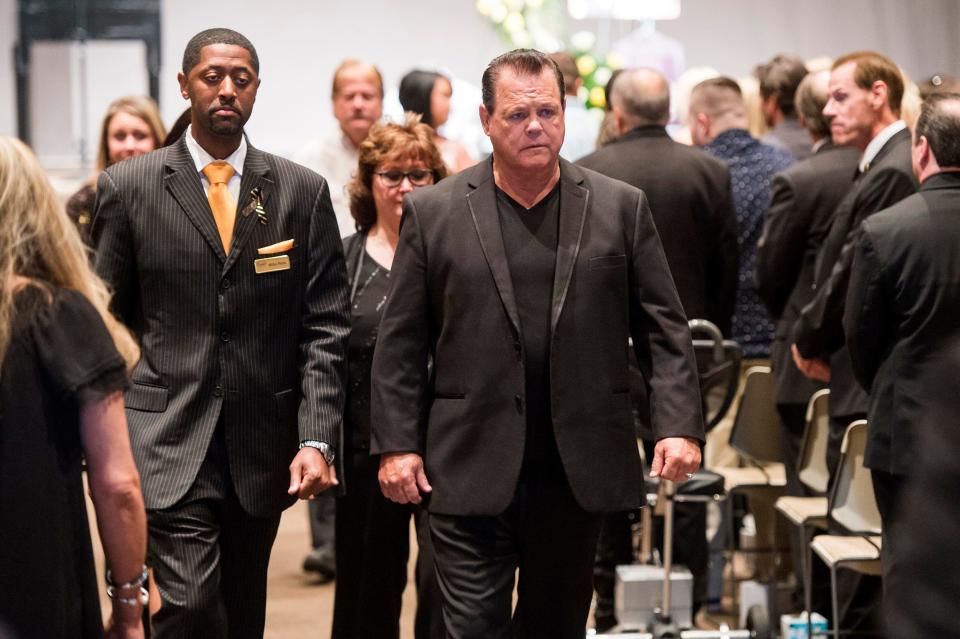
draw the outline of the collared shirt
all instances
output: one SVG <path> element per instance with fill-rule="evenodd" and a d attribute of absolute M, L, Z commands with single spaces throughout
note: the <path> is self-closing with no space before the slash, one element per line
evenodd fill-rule
<path fill-rule="evenodd" d="M 897 133 L 907 128 L 906 123 L 902 120 L 897 120 L 886 127 L 869 142 L 859 163 L 859 168 L 860 172 L 864 172 L 868 169 L 869 165 L 887 142 Z"/>
<path fill-rule="evenodd" d="M 212 155 L 202 148 L 192 135 L 192 124 L 186 130 L 185 139 L 186 145 L 198 172 L 205 193 L 209 192 L 210 185 L 209 181 L 203 173 L 203 168 L 216 160 Z M 243 168 L 247 152 L 246 136 L 241 136 L 241 142 L 236 150 L 223 160 L 232 166 L 234 170 L 234 174 L 228 182 L 227 187 L 235 202 L 239 202 L 240 186 Z"/>
<path fill-rule="evenodd" d="M 358 164 L 358 150 L 338 126 L 324 136 L 310 142 L 296 153 L 292 159 L 296 162 L 320 174 L 327 182 L 341 237 L 345 237 L 356 232 L 356 223 L 350 212 L 348 195 L 346 189 L 356 172 Z"/>
<path fill-rule="evenodd" d="M 565 126 L 565 135 L 563 144 L 560 150 L 560 155 L 568 161 L 573 162 L 596 150 L 596 144 L 600 125 L 599 120 L 592 115 L 576 97 L 567 96 L 564 114 Z"/>
<path fill-rule="evenodd" d="M 730 169 L 731 191 L 737 222 L 737 238 L 740 257 L 738 272 L 738 283 L 732 327 L 732 339 L 738 341 L 746 358 L 768 357 L 774 333 L 774 325 L 758 294 L 754 276 L 757 259 L 757 244 L 761 234 L 764 216 L 768 207 L 773 176 L 795 162 L 789 151 L 767 145 L 754 138 L 745 129 L 732 129 L 723 132 L 703 148 L 725 162 Z"/>

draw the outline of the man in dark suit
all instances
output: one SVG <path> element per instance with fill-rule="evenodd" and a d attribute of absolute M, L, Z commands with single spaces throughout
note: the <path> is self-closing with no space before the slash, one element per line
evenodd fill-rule
<path fill-rule="evenodd" d="M 919 192 L 863 221 L 854 255 L 844 319 L 844 327 L 855 377 L 870 393 L 868 440 L 864 463 L 870 469 L 883 525 L 882 559 L 885 594 L 910 586 L 910 580 L 900 580 L 902 566 L 898 543 L 913 531 L 901 529 L 902 494 L 908 479 L 925 460 L 915 454 L 915 442 L 922 428 L 943 428 L 928 411 L 938 400 L 931 392 L 930 380 L 948 369 L 943 358 L 960 336 L 960 137 L 960 94 L 931 95 L 923 105 L 915 129 L 911 160 L 920 185 Z"/>
<path fill-rule="evenodd" d="M 518 602 L 513 625 L 518 636 L 583 637 L 592 590 L 591 575 L 601 513 L 635 508 L 643 504 L 643 482 L 629 397 L 627 343 L 631 336 L 639 366 L 649 384 L 657 444 L 652 473 L 677 481 L 698 467 L 703 428 L 695 366 L 686 321 L 642 191 L 558 159 L 564 134 L 562 74 L 543 53 L 520 49 L 494 59 L 483 74 L 481 120 L 494 148 L 491 160 L 407 197 L 395 263 L 393 291 L 385 307 L 374 361 L 372 453 L 382 455 L 380 479 L 384 494 L 395 501 L 419 503 L 428 494 L 429 520 L 449 637 L 511 637 L 511 608 L 515 569 L 519 568 Z"/>
<path fill-rule="evenodd" d="M 833 145 L 830 135 L 830 124 L 822 112 L 827 100 L 829 70 L 806 75 L 796 92 L 796 110 L 812 144 L 813 155 L 776 175 L 773 181 L 770 203 L 758 245 L 756 278 L 758 293 L 776 324 L 771 353 L 777 408 L 782 424 L 788 495 L 811 496 L 810 492 L 799 479 L 797 463 L 806 423 L 806 411 L 809 398 L 826 384 L 806 378 L 795 366 L 790 352 L 794 324 L 801 310 L 811 299 L 816 255 L 830 226 L 836 207 L 850 189 L 860 154 L 856 149 Z M 795 528 L 791 536 L 791 549 L 797 584 L 796 596 L 803 592 L 804 534 Z M 833 470 L 839 460 L 841 438 L 835 438 L 828 452 L 828 464 Z"/>
<path fill-rule="evenodd" d="M 339 236 L 325 181 L 314 172 L 249 146 L 243 132 L 259 86 L 259 62 L 254 48 L 244 36 L 224 28 L 199 32 L 187 45 L 179 81 L 183 98 L 191 100 L 191 125 L 177 144 L 112 167 L 100 178 L 93 236 L 97 250 L 97 270 L 114 292 L 113 311 L 141 337 L 142 355 L 125 398 L 133 450 L 141 475 L 148 515 L 149 560 L 163 603 L 151 622 L 155 637 L 261 637 L 264 625 L 267 567 L 281 512 L 297 498 L 309 498 L 337 482 L 333 463 L 342 420 L 344 359 L 349 326 L 346 279 Z"/>
<path fill-rule="evenodd" d="M 839 58 L 833 65 L 828 86 L 829 98 L 823 114 L 830 119 L 834 144 L 854 147 L 862 152 L 853 186 L 838 206 L 829 231 L 817 258 L 813 298 L 800 313 L 794 332 L 793 358 L 799 370 L 808 377 L 829 383 L 830 399 L 831 437 L 840 439 L 849 422 L 866 417 L 867 395 L 853 377 L 842 325 L 843 314 L 854 244 L 861 222 L 874 213 L 914 193 L 917 187 L 910 160 L 910 133 L 899 116 L 903 87 L 900 71 L 892 61 L 875 52 L 857 52 Z"/>
<path fill-rule="evenodd" d="M 697 148 L 672 141 L 665 128 L 670 116 L 669 84 L 661 72 L 644 68 L 621 72 L 609 93 L 611 110 L 620 138 L 576 163 L 644 190 L 686 317 L 709 319 L 727 336 L 730 332 L 738 275 L 737 225 L 730 193 L 730 173 L 724 163 Z M 611 513 L 605 517 L 596 567 L 597 606 L 593 614 L 598 632 L 615 625 L 613 594 L 615 565 L 632 561 L 632 537 L 629 513 Z M 676 505 L 676 561 L 690 568 L 695 578 L 695 609 L 706 591 L 707 550 L 705 505 L 688 503 Z M 643 437 L 652 452 L 646 415 L 641 415 Z"/>
<path fill-rule="evenodd" d="M 787 150 L 799 161 L 811 155 L 812 151 L 807 130 L 801 122 L 795 104 L 795 98 L 798 87 L 807 74 L 807 70 L 803 60 L 791 55 L 778 54 L 765 64 L 759 66 L 756 72 L 761 100 L 760 107 L 765 122 L 771 129 L 760 138 L 763 143 Z"/>

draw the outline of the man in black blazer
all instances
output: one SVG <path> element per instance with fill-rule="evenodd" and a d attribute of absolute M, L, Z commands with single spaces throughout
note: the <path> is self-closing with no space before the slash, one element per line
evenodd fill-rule
<path fill-rule="evenodd" d="M 883 525 L 882 561 L 885 593 L 910 586 L 909 580 L 900 580 L 901 558 L 897 550 L 900 541 L 914 532 L 900 528 L 901 497 L 908 478 L 926 461 L 914 454 L 920 430 L 944 428 L 929 411 L 931 406 L 944 403 L 932 394 L 930 380 L 949 368 L 943 359 L 960 336 L 960 134 L 960 93 L 930 96 L 922 106 L 914 134 L 913 168 L 921 184 L 919 192 L 864 221 L 856 245 L 843 325 L 856 378 L 870 393 L 868 440 L 864 463 L 870 469 Z"/>
<path fill-rule="evenodd" d="M 669 83 L 661 73 L 653 69 L 641 68 L 621 72 L 610 91 L 610 109 L 620 136 L 605 147 L 579 160 L 577 164 L 642 189 L 647 198 L 667 262 L 687 318 L 704 318 L 716 324 L 725 336 L 730 333 L 738 276 L 737 224 L 730 191 L 730 172 L 723 162 L 695 147 L 673 142 L 665 128 L 670 116 Z M 632 561 L 632 534 L 629 513 L 611 513 L 605 517 L 596 567 L 597 605 L 593 614 L 599 632 L 615 624 L 613 594 L 615 565 Z M 708 559 L 705 505 L 687 503 L 676 505 L 676 561 L 688 567 L 695 576 L 694 609 L 705 594 Z M 649 454 L 653 451 L 646 416 L 642 415 L 642 432 Z"/>
<path fill-rule="evenodd" d="M 543 53 L 519 49 L 493 60 L 484 73 L 481 121 L 495 148 L 491 160 L 407 197 L 392 277 L 394 287 L 385 307 L 373 367 L 372 453 L 382 455 L 380 479 L 385 496 L 401 503 L 427 501 L 448 636 L 496 638 L 512 636 L 510 616 L 515 569 L 520 568 L 519 597 L 513 625 L 518 636 L 583 637 L 592 590 L 591 571 L 602 512 L 633 509 L 643 504 L 643 481 L 628 391 L 628 337 L 650 388 L 657 444 L 653 473 L 679 481 L 699 465 L 703 426 L 690 334 L 642 191 L 558 159 L 563 137 L 563 79 L 558 69 Z"/>
<path fill-rule="evenodd" d="M 813 298 L 802 311 L 796 323 L 792 351 L 797 368 L 808 377 L 829 383 L 831 432 L 841 434 L 850 422 L 866 416 L 867 396 L 853 376 L 842 324 L 843 313 L 854 245 L 862 220 L 914 193 L 917 185 L 910 162 L 910 133 L 899 116 L 903 87 L 902 77 L 897 66 L 883 55 L 872 52 L 858 52 L 838 58 L 831 71 L 825 116 L 830 119 L 834 144 L 854 147 L 862 152 L 853 186 L 838 206 L 826 238 L 816 260 Z"/>
<path fill-rule="evenodd" d="M 299 498 L 309 498 L 337 482 L 333 462 L 341 428 L 345 347 L 349 331 L 348 296 L 341 244 L 325 180 L 305 168 L 256 149 L 246 142 L 242 128 L 251 112 L 260 78 L 256 51 L 244 36 L 224 28 L 197 33 L 185 49 L 180 93 L 191 102 L 191 126 L 177 144 L 111 167 L 100 177 L 93 235 L 97 252 L 97 270 L 114 292 L 113 310 L 141 339 L 142 355 L 125 398 L 133 450 L 141 476 L 148 515 L 149 560 L 163 603 L 152 619 L 154 637 L 261 637 L 264 625 L 267 565 L 282 510 Z"/>

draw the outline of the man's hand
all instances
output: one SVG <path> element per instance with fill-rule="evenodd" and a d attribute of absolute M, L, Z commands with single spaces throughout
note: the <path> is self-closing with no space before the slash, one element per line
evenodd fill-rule
<path fill-rule="evenodd" d="M 113 607 L 113 612 L 106 628 L 105 639 L 143 639 L 145 635 L 142 622 L 142 609 L 141 605 L 131 606 L 114 602 Z"/>
<path fill-rule="evenodd" d="M 830 382 L 831 374 L 830 364 L 824 360 L 819 358 L 806 359 L 800 353 L 796 344 L 791 345 L 791 351 L 794 363 L 804 376 L 815 381 L 826 382 Z"/>
<path fill-rule="evenodd" d="M 675 482 L 688 480 L 687 474 L 694 473 L 700 466 L 701 460 L 701 454 L 699 442 L 691 438 L 683 437 L 668 437 L 660 440 L 656 443 L 650 476 L 659 477 Z"/>
<path fill-rule="evenodd" d="M 421 493 L 430 493 L 432 488 L 426 477 L 421 456 L 414 453 L 385 454 L 381 458 L 378 477 L 382 491 L 385 497 L 399 504 L 413 503 L 418 505 L 422 500 Z"/>
<path fill-rule="evenodd" d="M 335 467 L 327 464 L 321 452 L 315 448 L 309 446 L 305 446 L 298 451 L 290 466 L 290 485 L 288 489 L 288 494 L 295 495 L 301 499 L 311 499 L 321 492 L 338 484 Z"/>

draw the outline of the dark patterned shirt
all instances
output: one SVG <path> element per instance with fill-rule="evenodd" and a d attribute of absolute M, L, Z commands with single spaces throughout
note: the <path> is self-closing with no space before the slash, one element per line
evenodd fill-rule
<path fill-rule="evenodd" d="M 732 327 L 732 339 L 738 341 L 746 358 L 768 357 L 774 333 L 774 325 L 757 293 L 754 277 L 757 255 L 757 244 L 761 234 L 764 216 L 769 204 L 772 177 L 793 163 L 794 159 L 788 151 L 761 143 L 743 129 L 732 129 L 722 133 L 703 148 L 725 162 L 730 169 L 732 197 L 736 213 L 740 256 L 737 293 Z"/>

